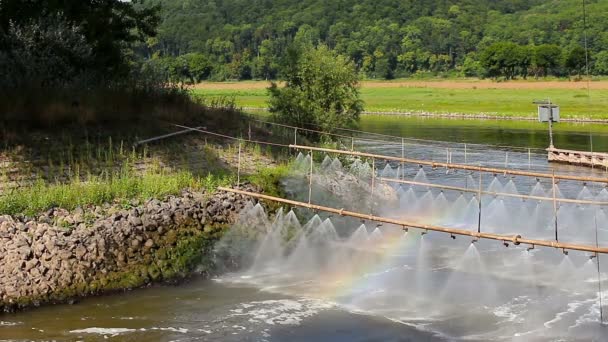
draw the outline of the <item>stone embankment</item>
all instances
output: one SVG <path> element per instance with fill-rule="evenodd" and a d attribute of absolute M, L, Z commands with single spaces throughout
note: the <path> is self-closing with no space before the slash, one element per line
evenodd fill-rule
<path fill-rule="evenodd" d="M 144 203 L 119 204 L 79 208 L 71 212 L 61 209 L 52 209 L 36 218 L 0 216 L 0 311 L 11 311 L 47 303 L 69 302 L 79 297 L 138 287 L 154 282 L 174 280 L 185 277 L 195 270 L 202 273 L 213 272 L 213 262 L 211 256 L 213 245 L 227 226 L 234 221 L 239 210 L 244 208 L 249 199 L 235 194 L 217 193 L 211 195 L 199 192 L 185 191 L 178 196 L 171 196 L 161 200 L 149 200 Z M 257 191 L 250 184 L 242 187 L 248 191 Z"/>

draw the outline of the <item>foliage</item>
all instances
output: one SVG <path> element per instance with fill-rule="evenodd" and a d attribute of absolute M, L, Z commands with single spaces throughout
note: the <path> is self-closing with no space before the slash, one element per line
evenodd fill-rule
<path fill-rule="evenodd" d="M 279 181 L 283 180 L 287 176 L 290 171 L 290 165 L 282 164 L 277 166 L 271 167 L 267 167 L 259 169 L 256 173 L 247 177 L 248 180 L 253 184 L 261 188 L 265 194 L 273 196 L 283 196 L 283 188 Z"/>
<path fill-rule="evenodd" d="M 127 55 L 125 49 L 129 44 L 155 34 L 155 30 L 159 20 L 157 7 L 136 8 L 133 3 L 117 0 L 82 1 L 40 0 L 3 0 L 0 4 L 0 42 L 4 46 L 3 67 L 13 66 L 13 77 L 30 67 L 48 72 L 43 75 L 47 80 L 54 76 L 65 79 L 61 68 L 52 69 L 56 59 L 67 62 L 80 72 L 95 73 L 97 77 L 107 77 L 122 74 L 129 71 Z M 24 53 L 28 58 L 22 60 Z M 52 57 L 48 61 L 45 57 Z"/>
<path fill-rule="evenodd" d="M 12 125 L 45 126 L 74 123 L 117 123 L 129 120 L 168 118 L 167 112 L 184 113 L 200 112 L 203 108 L 190 101 L 187 92 L 177 84 L 168 80 L 162 69 L 143 63 L 133 50 L 134 42 L 142 42 L 154 35 L 159 20 L 157 7 L 136 7 L 138 1 L 102 0 L 96 1 L 24 0 L 2 0 L 0 4 L 0 76 L 0 123 Z M 191 56 L 183 56 L 197 79 L 206 77 L 203 62 Z"/>
<path fill-rule="evenodd" d="M 576 63 L 566 66 L 564 55 L 583 44 L 582 2 L 570 0 L 450 0 L 446 1 L 388 0 L 338 0 L 334 1 L 314 0 L 251 1 L 243 0 L 145 0 L 142 7 L 162 6 L 158 38 L 141 45 L 141 50 L 154 58 L 176 59 L 191 52 L 206 55 L 209 68 L 206 80 L 247 79 L 275 79 L 286 73 L 284 60 L 292 43 L 306 41 L 314 45 L 322 44 L 349 58 L 364 77 L 372 79 L 404 77 L 422 73 L 443 74 L 462 69 L 465 74 L 477 74 L 482 51 L 494 43 L 510 43 L 528 47 L 526 58 L 530 63 L 528 70 L 518 67 L 501 67 L 507 78 L 532 74 L 538 77 L 550 74 L 559 76 L 578 73 Z M 589 53 L 592 61 L 608 46 L 608 1 L 587 1 Z M 552 57 L 534 65 L 535 47 L 543 46 L 539 57 Z M 542 49 L 556 46 L 561 47 L 556 64 L 551 49 Z M 591 67 L 598 74 L 604 69 Z"/>
<path fill-rule="evenodd" d="M 324 131 L 330 131 L 337 127 L 344 127 L 352 125 L 357 121 L 362 110 L 362 102 L 359 97 L 359 81 L 354 65 L 343 56 L 339 55 L 322 45 L 316 48 L 308 47 L 292 51 L 291 58 L 286 65 L 285 86 L 281 88 L 274 82 L 269 89 L 270 98 L 269 103 L 270 111 L 278 121 L 298 127 L 312 124 L 318 126 Z"/>

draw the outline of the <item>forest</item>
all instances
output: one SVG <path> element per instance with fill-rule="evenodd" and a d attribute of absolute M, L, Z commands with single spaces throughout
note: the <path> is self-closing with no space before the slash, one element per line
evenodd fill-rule
<path fill-rule="evenodd" d="M 291 45 L 305 43 L 324 45 L 353 61 L 362 77 L 368 79 L 386 79 L 421 76 L 517 78 L 554 76 L 561 77 L 579 77 L 586 72 L 587 59 L 590 73 L 597 75 L 608 75 L 608 1 L 602 0 L 339 0 L 332 1 L 312 0 L 141 0 L 140 7 L 160 7 L 161 22 L 156 36 L 139 45 L 137 51 L 154 67 L 165 71 L 175 80 L 188 82 L 260 79 L 280 79 L 285 69 L 285 57 Z M 587 40 L 588 54 L 583 49 Z"/>

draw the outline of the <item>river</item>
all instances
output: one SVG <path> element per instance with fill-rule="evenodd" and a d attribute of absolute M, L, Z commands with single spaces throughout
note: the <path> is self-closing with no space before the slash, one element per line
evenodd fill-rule
<path fill-rule="evenodd" d="M 208 280 L 196 278 L 179 285 L 161 285 L 110 295 L 83 299 L 73 304 L 48 306 L 15 314 L 0 316 L 0 340 L 16 341 L 27 340 L 56 340 L 169 341 L 362 341 L 439 341 L 456 339 L 469 334 L 461 332 L 448 336 L 414 321 L 394 320 L 322 297 L 316 298 L 312 295 L 300 296 L 292 291 L 275 291 L 271 288 L 240 285 L 221 278 Z M 524 169 L 551 170 L 541 149 L 548 145 L 546 126 L 529 122 L 431 119 L 367 116 L 362 119 L 361 130 L 383 134 L 398 135 L 419 139 L 441 139 L 441 143 L 431 143 L 419 140 L 408 140 L 403 146 L 401 142 L 385 143 L 369 141 L 380 136 L 361 135 L 362 140 L 356 142 L 357 148 L 380 153 L 399 155 L 403 152 L 411 157 L 512 167 Z M 556 147 L 589 150 L 608 151 L 608 129 L 600 125 L 559 124 L 555 132 Z M 604 174 L 605 170 L 592 170 L 569 166 L 556 166 L 557 172 L 583 174 Z M 571 302 L 555 300 L 555 305 L 564 307 L 555 311 L 560 318 L 571 311 Z M 456 331 L 449 319 L 438 324 L 445 331 Z M 460 184 L 463 178 L 453 175 L 446 178 L 450 184 Z"/>

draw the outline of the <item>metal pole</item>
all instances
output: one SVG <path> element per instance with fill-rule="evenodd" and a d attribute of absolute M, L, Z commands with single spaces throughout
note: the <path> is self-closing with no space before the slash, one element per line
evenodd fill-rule
<path fill-rule="evenodd" d="M 585 66 L 586 70 L 587 82 L 588 101 L 590 101 L 590 80 L 591 82 L 589 71 L 589 57 L 588 48 L 587 25 L 587 17 L 586 4 L 586 0 L 583 0 L 583 25 L 584 37 L 585 59 Z"/>
<path fill-rule="evenodd" d="M 528 160 L 529 164 L 528 162 L 529 166 L 528 164 L 529 167 L 529 171 L 531 168 L 531 150 L 532 149 L 528 148 Z"/>
<path fill-rule="evenodd" d="M 309 205 L 311 203 L 312 193 L 312 187 L 313 169 L 313 151 L 310 151 L 310 166 L 309 185 L 309 196 L 308 201 Z"/>
<path fill-rule="evenodd" d="M 554 217 L 555 235 L 555 239 L 558 243 L 559 242 L 558 237 L 558 222 L 557 209 L 556 192 L 555 173 L 555 171 L 553 171 L 552 186 L 553 184 L 553 201 Z"/>
<path fill-rule="evenodd" d="M 599 302 L 600 320 L 600 324 L 603 324 L 604 320 L 603 319 L 603 315 L 602 294 L 601 279 L 599 253 L 596 252 L 595 255 L 597 267 L 598 279 L 598 292 Z M 600 208 L 601 207 L 597 207 L 594 214 L 595 233 L 596 247 L 599 248 L 598 228 L 597 221 L 597 213 Z"/>
<path fill-rule="evenodd" d="M 604 324 L 603 314 L 602 293 L 601 279 L 600 268 L 600 257 L 599 253 L 595 253 L 597 261 L 598 281 L 598 288 L 599 300 L 600 320 L 600 324 Z"/>
<path fill-rule="evenodd" d="M 294 129 L 294 144 L 297 145 L 297 130 L 299 129 L 295 128 Z"/>
<path fill-rule="evenodd" d="M 552 148 L 554 147 L 553 138 L 553 129 L 552 131 L 553 125 L 553 112 L 552 105 L 550 99 L 548 100 L 549 108 L 549 126 L 550 144 L 550 148 Z"/>
<path fill-rule="evenodd" d="M 239 141 L 238 157 L 237 168 L 237 187 L 240 186 L 240 181 L 241 163 L 241 147 L 242 143 Z"/>
<path fill-rule="evenodd" d="M 354 151 L 354 137 L 351 137 L 351 151 Z"/>
<path fill-rule="evenodd" d="M 465 142 L 464 147 L 464 163 L 467 164 L 467 145 Z"/>
<path fill-rule="evenodd" d="M 591 161 L 591 166 L 592 170 L 594 169 L 595 159 L 594 161 L 593 150 L 593 143 L 592 134 L 591 132 L 589 133 L 590 143 Z"/>
<path fill-rule="evenodd" d="M 446 175 L 449 171 L 450 155 L 450 153 L 449 148 L 446 148 Z"/>
<path fill-rule="evenodd" d="M 375 178 L 375 172 L 376 174 L 375 167 L 375 158 L 372 158 L 372 170 L 371 189 L 371 199 L 370 210 L 370 214 L 373 214 L 374 202 L 374 198 Z"/>
<path fill-rule="evenodd" d="M 404 159 L 405 157 L 405 147 L 404 138 L 401 139 L 401 145 L 402 149 L 401 158 Z M 405 165 L 402 160 L 401 165 L 401 178 L 404 179 L 405 179 L 404 174 L 404 165 Z"/>
<path fill-rule="evenodd" d="M 481 167 L 480 165 L 479 175 L 479 179 L 478 198 L 478 225 L 477 229 L 479 234 L 481 231 L 481 227 L 482 207 L 482 198 L 481 200 L 482 192 L 482 174 Z"/>

